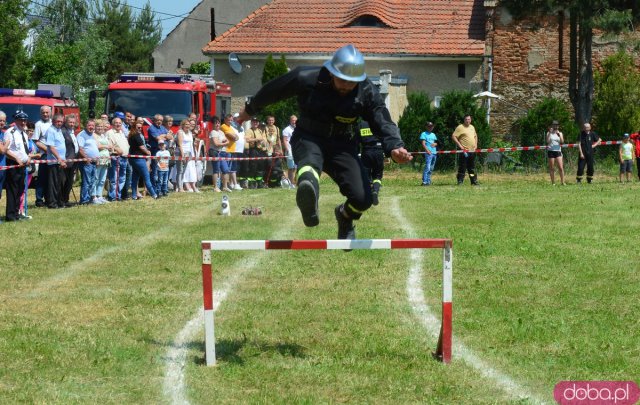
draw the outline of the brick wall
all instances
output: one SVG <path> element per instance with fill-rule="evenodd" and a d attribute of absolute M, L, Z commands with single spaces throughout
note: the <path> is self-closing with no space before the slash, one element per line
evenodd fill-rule
<path fill-rule="evenodd" d="M 571 106 L 568 96 L 569 56 L 569 15 L 550 15 L 543 18 L 514 20 L 507 10 L 501 7 L 488 11 L 493 17 L 487 21 L 487 55 L 493 54 L 493 79 L 492 92 L 505 97 L 505 101 L 492 101 L 491 110 L 491 127 L 497 138 L 508 138 L 512 131 L 513 122 L 524 115 L 524 111 L 516 106 L 526 109 L 532 107 L 544 97 L 552 97 L 564 100 L 571 111 Z M 593 57 L 594 71 L 600 67 L 600 61 L 618 50 L 618 43 L 614 40 L 607 40 L 596 34 L 593 43 Z"/>

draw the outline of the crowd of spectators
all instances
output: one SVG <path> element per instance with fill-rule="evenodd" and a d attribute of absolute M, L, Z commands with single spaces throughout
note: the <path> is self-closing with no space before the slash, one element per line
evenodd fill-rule
<path fill-rule="evenodd" d="M 39 119 L 35 122 L 23 112 L 17 112 L 10 132 L 6 127 L 6 114 L 0 110 L 0 166 L 18 166 L 8 170 L 0 170 L 0 198 L 4 186 L 11 190 L 11 197 L 7 199 L 7 221 L 29 219 L 24 201 L 31 181 L 35 179 L 35 206 L 53 209 L 67 208 L 77 205 L 100 205 L 117 201 L 138 200 L 147 196 L 155 199 L 166 196 L 171 192 L 200 192 L 197 186 L 203 175 L 203 162 L 197 160 L 205 134 L 201 137 L 195 113 L 179 123 L 179 129 L 174 132 L 172 116 L 156 114 L 144 135 L 145 120 L 128 112 L 116 112 L 111 120 L 105 113 L 97 119 L 88 119 L 82 128 L 76 115 L 52 115 L 51 107 L 41 106 Z M 261 188 L 284 185 L 288 188 L 295 187 L 283 167 L 282 157 L 291 157 L 288 138 L 284 139 L 273 117 L 267 117 L 267 123 L 260 124 L 255 118 L 256 125 L 251 126 L 249 141 L 245 141 L 245 128 L 237 123 L 233 116 L 227 115 L 222 126 L 219 117 L 212 118 L 208 156 L 220 159 L 211 162 L 215 192 L 239 191 L 245 188 Z M 263 160 L 235 160 L 223 158 L 243 158 L 260 156 Z M 73 187 L 80 178 L 79 200 Z M 296 123 L 293 116 L 287 134 L 291 134 Z M 295 176 L 295 167 L 291 158 L 287 166 Z M 46 160 L 46 163 L 33 164 L 31 160 Z"/>

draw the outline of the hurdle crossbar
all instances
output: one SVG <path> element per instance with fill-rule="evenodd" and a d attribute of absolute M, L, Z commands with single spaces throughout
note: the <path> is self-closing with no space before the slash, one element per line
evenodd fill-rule
<path fill-rule="evenodd" d="M 442 316 L 440 333 L 436 350 L 433 354 L 434 358 L 445 363 L 450 363 L 452 346 L 452 280 L 453 262 L 452 249 L 453 244 L 451 239 L 361 239 L 357 240 L 214 240 L 201 242 L 202 254 L 202 267 L 205 337 L 205 358 L 207 367 L 216 365 L 215 344 L 214 305 L 211 251 L 238 250 L 328 250 L 351 249 L 443 249 Z"/>

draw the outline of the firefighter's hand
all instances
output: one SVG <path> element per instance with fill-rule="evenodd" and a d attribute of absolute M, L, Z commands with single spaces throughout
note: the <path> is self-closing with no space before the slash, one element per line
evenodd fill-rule
<path fill-rule="evenodd" d="M 412 160 L 413 158 L 412 156 L 405 148 L 401 147 L 402 148 L 398 148 L 391 151 L 391 156 L 393 160 L 397 163 L 406 163 Z"/>

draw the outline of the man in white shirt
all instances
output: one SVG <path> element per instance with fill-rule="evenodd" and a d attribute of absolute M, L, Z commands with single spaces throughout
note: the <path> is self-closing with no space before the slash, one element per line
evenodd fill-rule
<path fill-rule="evenodd" d="M 123 130 L 123 123 L 121 118 L 116 117 L 112 121 L 112 128 L 105 134 L 114 148 L 114 154 L 112 155 L 111 166 L 109 167 L 107 176 L 109 181 L 108 201 L 119 201 L 122 197 L 122 191 L 124 187 L 126 178 L 126 174 L 128 163 L 129 145 L 128 140 Z"/>
<path fill-rule="evenodd" d="M 39 149 L 43 156 L 46 154 L 47 149 L 44 144 L 45 140 L 45 134 L 52 124 L 51 117 L 51 107 L 47 106 L 41 106 L 40 111 L 40 120 L 36 122 L 32 139 Z M 46 199 L 46 194 L 48 178 L 48 164 L 40 164 L 38 167 L 36 187 L 36 207 L 44 207 L 48 202 Z"/>
<path fill-rule="evenodd" d="M 26 129 L 28 115 L 22 111 L 17 111 L 14 117 L 15 125 L 4 133 L 4 149 L 6 149 L 6 164 L 9 166 L 20 166 L 6 170 L 5 187 L 6 185 L 6 221 L 16 221 L 20 219 L 19 211 L 20 205 L 20 198 L 24 190 L 25 178 L 26 172 L 25 167 L 30 164 L 30 158 L 28 154 L 28 143 Z"/>
<path fill-rule="evenodd" d="M 295 188 L 296 165 L 293 158 L 292 149 L 290 144 L 290 140 L 294 132 L 297 121 L 297 117 L 293 114 L 290 118 L 290 123 L 282 132 L 283 146 L 286 158 L 288 173 L 288 177 L 291 187 L 291 188 Z"/>

